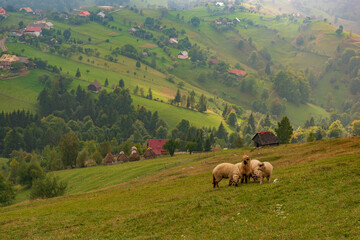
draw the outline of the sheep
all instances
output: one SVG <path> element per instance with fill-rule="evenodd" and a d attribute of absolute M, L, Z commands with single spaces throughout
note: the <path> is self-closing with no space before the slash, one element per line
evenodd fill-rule
<path fill-rule="evenodd" d="M 240 176 L 239 168 L 234 165 L 234 164 L 227 163 L 223 163 L 218 165 L 214 168 L 212 173 L 213 179 L 212 183 L 214 188 L 217 186 L 218 187 L 219 187 L 218 183 L 224 178 L 229 178 L 229 186 L 230 186 L 234 183 L 237 187 L 239 180 L 239 174 Z"/>
<path fill-rule="evenodd" d="M 254 173 L 254 172 L 258 166 L 259 163 L 262 163 L 258 160 L 254 159 L 252 159 L 250 165 L 251 170 L 251 174 L 250 174 L 249 178 L 252 177 L 255 183 L 256 180 L 257 182 L 257 178 L 255 174 Z M 250 179 L 249 180 L 250 182 Z"/>
<path fill-rule="evenodd" d="M 251 160 L 249 156 L 245 155 L 242 157 L 242 161 L 241 163 L 237 163 L 236 165 L 238 168 L 240 172 L 241 183 L 243 183 L 245 179 L 245 184 L 246 183 L 247 183 L 249 178 L 250 181 L 251 172 L 252 174 L 251 164 Z"/>
<path fill-rule="evenodd" d="M 263 178 L 267 177 L 267 181 L 268 183 L 270 182 L 270 178 L 272 174 L 273 168 L 273 166 L 268 162 L 262 162 L 264 163 L 259 163 L 258 166 L 254 172 L 254 173 L 259 180 L 261 185 L 263 181 Z"/>

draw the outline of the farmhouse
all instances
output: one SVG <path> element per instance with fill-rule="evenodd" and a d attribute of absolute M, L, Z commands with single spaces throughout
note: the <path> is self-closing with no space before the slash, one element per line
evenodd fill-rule
<path fill-rule="evenodd" d="M 38 37 L 41 35 L 42 28 L 40 27 L 34 27 L 28 26 L 28 28 L 27 26 L 24 34 L 32 35 Z"/>
<path fill-rule="evenodd" d="M 163 150 L 163 145 L 165 144 L 167 140 L 165 139 L 149 139 L 147 145 L 148 148 L 151 148 L 156 155 L 166 155 L 167 153 L 167 152 L 164 148 Z"/>
<path fill-rule="evenodd" d="M 209 63 L 216 64 L 220 63 L 219 62 L 219 60 L 218 59 L 210 58 L 209 61 Z"/>
<path fill-rule="evenodd" d="M 240 77 L 244 77 L 247 73 L 246 71 L 235 69 L 233 69 L 228 72 L 228 73 L 232 75 L 234 75 Z"/>
<path fill-rule="evenodd" d="M 80 17 L 89 17 L 90 16 L 90 12 L 86 11 L 81 11 L 79 14 Z"/>
<path fill-rule="evenodd" d="M 216 24 L 221 25 L 222 23 L 223 22 L 219 19 L 216 19 L 215 22 Z"/>
<path fill-rule="evenodd" d="M 136 29 L 134 28 L 132 28 L 127 31 L 131 34 L 132 34 L 136 32 Z"/>
<path fill-rule="evenodd" d="M 255 147 L 273 146 L 278 146 L 280 142 L 278 138 L 275 135 L 275 134 L 269 131 L 267 132 L 262 132 L 256 133 L 256 135 L 251 139 L 254 141 Z"/>
<path fill-rule="evenodd" d="M 23 36 L 24 32 L 24 30 L 20 30 L 22 29 L 18 30 L 13 30 L 7 35 L 10 36 L 15 37 L 19 37 Z"/>
<path fill-rule="evenodd" d="M 30 7 L 26 7 L 24 8 L 20 8 L 19 11 L 20 12 L 28 14 L 32 14 L 33 12 L 33 11 Z"/>
<path fill-rule="evenodd" d="M 104 17 L 106 16 L 104 12 L 100 12 L 96 15 L 102 18 L 106 18 Z"/>
<path fill-rule="evenodd" d="M 95 81 L 88 86 L 88 91 L 94 92 L 97 93 L 101 91 L 101 84 L 95 80 Z"/>
<path fill-rule="evenodd" d="M 224 7 L 224 3 L 222 2 L 216 2 L 216 6 L 219 7 Z"/>
<path fill-rule="evenodd" d="M 188 52 L 187 51 L 183 51 L 181 52 L 177 55 L 178 59 L 188 59 Z"/>
<path fill-rule="evenodd" d="M 176 38 L 170 38 L 169 42 L 172 44 L 178 44 L 178 39 Z"/>
<path fill-rule="evenodd" d="M 5 16 L 6 14 L 6 10 L 2 7 L 0 7 L 0 15 Z"/>

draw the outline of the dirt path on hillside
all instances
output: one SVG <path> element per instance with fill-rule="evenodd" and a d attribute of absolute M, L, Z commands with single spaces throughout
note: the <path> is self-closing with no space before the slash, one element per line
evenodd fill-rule
<path fill-rule="evenodd" d="M 8 50 L 5 44 L 6 41 L 8 37 L 6 37 L 0 40 L 0 47 L 3 52 L 6 52 Z"/>

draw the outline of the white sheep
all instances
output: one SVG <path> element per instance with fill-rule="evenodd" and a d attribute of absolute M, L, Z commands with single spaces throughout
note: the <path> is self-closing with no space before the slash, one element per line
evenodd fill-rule
<path fill-rule="evenodd" d="M 255 174 L 254 175 L 254 170 L 255 172 L 256 168 L 258 168 L 259 163 L 261 163 L 260 161 L 255 159 L 251 159 L 250 168 L 251 168 L 251 172 L 250 177 L 252 177 L 255 183 L 256 180 L 257 182 L 257 178 Z M 249 180 L 250 182 L 250 179 Z"/>
<path fill-rule="evenodd" d="M 251 165 L 252 160 L 251 160 L 249 156 L 245 155 L 244 155 L 241 162 L 236 164 L 240 172 L 241 183 L 243 183 L 245 179 L 245 183 L 247 183 L 250 178 L 252 172 Z"/>
<path fill-rule="evenodd" d="M 261 185 L 264 179 L 266 176 L 268 184 L 270 182 L 270 178 L 272 174 L 273 168 L 273 166 L 268 162 L 258 163 L 258 167 L 254 172 L 254 174 L 256 175 L 257 179 L 259 179 Z"/>
<path fill-rule="evenodd" d="M 239 181 L 240 171 L 239 173 L 239 168 L 234 165 L 234 164 L 227 163 L 223 163 L 218 165 L 214 168 L 212 173 L 213 179 L 212 184 L 213 182 L 213 186 L 215 189 L 216 186 L 219 187 L 218 183 L 224 178 L 229 178 L 229 185 L 230 187 L 233 183 L 237 186 Z"/>

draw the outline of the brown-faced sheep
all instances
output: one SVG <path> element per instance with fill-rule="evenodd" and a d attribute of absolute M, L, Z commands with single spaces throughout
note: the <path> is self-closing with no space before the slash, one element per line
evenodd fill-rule
<path fill-rule="evenodd" d="M 273 166 L 268 162 L 258 163 L 258 167 L 254 172 L 254 174 L 256 175 L 257 179 L 259 179 L 261 185 L 263 181 L 263 178 L 267 177 L 267 181 L 268 183 L 270 182 L 270 178 L 272 174 L 273 168 Z"/>
<path fill-rule="evenodd" d="M 240 173 L 238 167 L 237 167 L 233 164 L 227 163 L 223 163 L 218 165 L 213 169 L 212 175 L 213 177 L 213 187 L 215 188 L 216 186 L 219 187 L 218 183 L 224 178 L 229 178 L 229 185 L 230 187 L 233 183 L 237 186 L 239 181 L 239 177 Z"/>
<path fill-rule="evenodd" d="M 249 156 L 245 155 L 242 158 L 242 162 L 235 165 L 238 167 L 238 168 L 240 172 L 241 183 L 243 183 L 245 181 L 246 184 L 250 178 L 252 172 L 251 165 L 251 160 Z"/>

